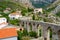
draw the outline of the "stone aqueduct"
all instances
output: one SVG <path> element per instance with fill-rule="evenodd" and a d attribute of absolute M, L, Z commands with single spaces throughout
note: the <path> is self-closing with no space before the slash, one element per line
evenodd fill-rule
<path fill-rule="evenodd" d="M 32 31 L 34 31 L 38 33 L 38 35 L 39 37 L 38 28 L 43 28 L 42 29 L 42 36 L 44 40 L 50 40 L 49 36 L 50 36 L 48 31 L 50 27 L 52 31 L 52 40 L 60 40 L 60 25 L 52 23 L 44 22 L 37 21 L 29 20 L 20 20 L 20 26 L 21 28 L 23 24 L 25 29 L 26 28 L 28 31 L 29 33 L 30 29 L 30 24 L 32 27 Z M 39 26 L 40 26 L 41 27 L 39 27 Z"/>

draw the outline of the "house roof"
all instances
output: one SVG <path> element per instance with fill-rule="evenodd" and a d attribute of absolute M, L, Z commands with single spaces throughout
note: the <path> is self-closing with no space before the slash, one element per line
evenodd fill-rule
<path fill-rule="evenodd" d="M 0 23 L 0 25 L 7 24 L 9 23 L 6 22 L 2 22 L 4 23 Z"/>
<path fill-rule="evenodd" d="M 14 12 L 9 15 L 21 15 L 21 13 Z"/>
<path fill-rule="evenodd" d="M 13 37 L 18 35 L 17 34 L 16 28 L 6 28 L 4 29 L 0 29 L 0 36 L 1 40 L 3 38 Z"/>
<path fill-rule="evenodd" d="M 5 17 L 1 17 L 0 19 L 7 19 Z"/>

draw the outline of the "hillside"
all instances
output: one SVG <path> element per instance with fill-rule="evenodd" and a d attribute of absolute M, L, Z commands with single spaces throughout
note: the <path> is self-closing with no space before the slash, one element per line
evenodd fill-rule
<path fill-rule="evenodd" d="M 22 11 L 22 15 L 26 15 L 24 14 L 27 13 L 28 9 L 26 9 L 26 7 L 24 5 L 22 6 L 23 5 L 15 2 L 7 1 L 2 1 L 0 0 L 0 15 L 3 15 L 1 16 L 0 17 L 4 17 L 7 18 L 8 23 L 16 25 L 18 25 L 19 21 L 20 20 L 9 20 L 11 19 L 7 16 L 11 13 L 17 11 L 17 10 Z M 5 13 L 3 12 L 7 9 L 5 8 L 10 8 L 9 13 Z"/>
<path fill-rule="evenodd" d="M 11 12 L 15 12 L 17 10 L 22 11 L 22 15 L 26 15 L 24 14 L 28 12 L 28 8 L 27 10 L 25 6 L 22 6 L 22 3 L 21 5 L 15 2 L 7 1 L 2 1 L 0 0 L 0 15 L 1 13 L 2 17 L 6 17 L 8 20 L 8 16 Z M 7 14 L 6 15 L 3 11 L 7 9 L 5 8 L 11 8 L 10 12 Z"/>
<path fill-rule="evenodd" d="M 25 10 L 27 9 L 23 6 L 17 3 L 12 2 L 8 1 L 0 1 L 0 11 L 2 11 L 6 9 L 7 8 L 11 8 L 12 10 L 16 10 L 17 9 L 21 10 L 25 9 Z"/>
<path fill-rule="evenodd" d="M 56 1 L 52 3 L 52 4 L 47 7 L 48 11 L 50 8 L 50 11 L 54 10 L 56 7 L 60 5 L 60 0 L 56 0 Z"/>
<path fill-rule="evenodd" d="M 56 0 L 31 0 L 33 6 L 37 8 L 45 8 L 46 7 L 55 1 Z"/>
<path fill-rule="evenodd" d="M 60 0 L 56 0 L 56 1 L 49 6 L 48 5 L 47 11 L 56 15 L 60 17 Z"/>
<path fill-rule="evenodd" d="M 57 0 L 49 6 L 47 7 L 50 8 L 54 7 L 60 4 L 60 0 Z"/>

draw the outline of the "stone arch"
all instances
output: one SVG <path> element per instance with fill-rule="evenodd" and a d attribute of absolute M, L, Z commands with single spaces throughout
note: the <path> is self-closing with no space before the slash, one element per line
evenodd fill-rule
<path fill-rule="evenodd" d="M 32 31 L 32 24 L 29 22 L 28 24 L 30 28 L 30 31 Z"/>
<path fill-rule="evenodd" d="M 41 28 L 40 29 L 43 27 L 39 24 L 37 24 L 37 28 Z"/>
<path fill-rule="evenodd" d="M 24 27 L 24 22 L 22 22 L 22 26 Z"/>
<path fill-rule="evenodd" d="M 37 25 L 37 23 L 34 22 L 30 24 L 32 24 L 32 31 L 36 32 L 37 34 L 37 28 L 38 30 Z"/>
<path fill-rule="evenodd" d="M 58 30 L 57 34 L 58 32 L 58 40 L 60 40 L 60 30 Z"/>
<path fill-rule="evenodd" d="M 42 37 L 42 33 L 43 35 L 42 30 L 43 32 L 42 27 L 43 28 L 40 24 L 37 24 L 38 32 L 38 36 L 41 37 Z"/>
<path fill-rule="evenodd" d="M 47 34 L 48 32 L 47 36 L 47 40 L 52 40 L 52 28 L 49 26 L 47 29 Z"/>
<path fill-rule="evenodd" d="M 51 30 L 52 32 L 52 28 L 49 26 L 47 29 L 47 30 Z"/>
<path fill-rule="evenodd" d="M 21 21 L 20 23 L 20 27 L 24 27 L 24 22 Z"/>

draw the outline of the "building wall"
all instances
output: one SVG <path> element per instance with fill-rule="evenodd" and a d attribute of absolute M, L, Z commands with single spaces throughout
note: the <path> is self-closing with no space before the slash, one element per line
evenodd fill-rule
<path fill-rule="evenodd" d="M 0 23 L 1 23 L 5 22 L 6 24 L 7 20 L 6 18 L 0 18 Z"/>
<path fill-rule="evenodd" d="M 7 20 L 6 18 L 0 18 L 0 29 L 8 25 Z"/>
<path fill-rule="evenodd" d="M 14 37 L 10 38 L 0 39 L 1 40 L 17 40 L 17 37 Z"/>

